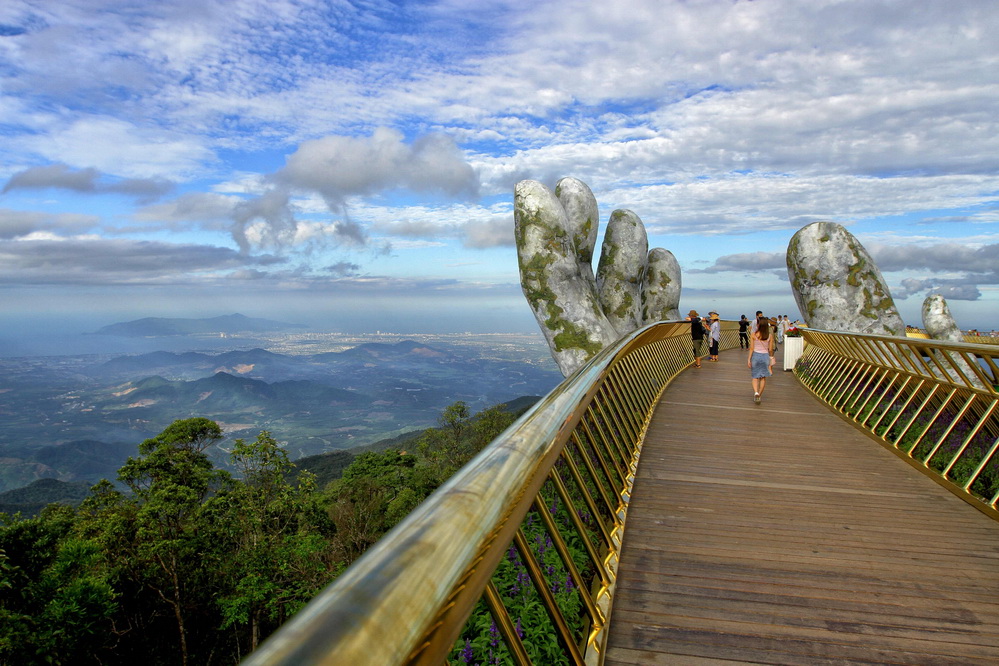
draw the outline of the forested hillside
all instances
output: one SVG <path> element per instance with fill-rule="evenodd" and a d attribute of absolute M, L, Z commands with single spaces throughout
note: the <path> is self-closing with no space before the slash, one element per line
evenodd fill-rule
<path fill-rule="evenodd" d="M 313 472 L 297 470 L 282 447 L 264 430 L 252 441 L 236 440 L 231 453 L 231 472 L 214 466 L 205 450 L 223 437 L 220 425 L 204 417 L 176 421 L 157 436 L 144 441 L 117 473 L 118 486 L 106 480 L 93 487 L 78 508 L 53 503 L 32 519 L 0 514 L 0 664 L 236 664 L 517 417 L 501 405 L 471 416 L 466 404 L 458 401 L 445 409 L 437 424 L 404 448 L 356 454 L 337 479 L 321 485 Z"/>

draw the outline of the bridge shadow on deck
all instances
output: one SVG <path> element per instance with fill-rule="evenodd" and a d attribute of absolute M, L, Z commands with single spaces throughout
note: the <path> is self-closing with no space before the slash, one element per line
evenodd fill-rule
<path fill-rule="evenodd" d="M 605 664 L 717 664 L 722 663 L 809 664 L 878 663 L 909 664 L 999 664 L 999 525 L 916 471 L 830 411 L 777 364 L 760 406 L 754 403 L 744 350 L 723 350 L 720 362 L 683 372 L 667 390 L 653 418 L 641 456 L 627 520 Z"/>

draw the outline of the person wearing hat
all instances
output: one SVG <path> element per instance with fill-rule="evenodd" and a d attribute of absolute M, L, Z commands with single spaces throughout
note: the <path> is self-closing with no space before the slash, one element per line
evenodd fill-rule
<path fill-rule="evenodd" d="M 709 360 L 716 363 L 718 360 L 720 337 L 720 322 L 718 312 L 709 312 L 710 321 L 709 345 Z"/>
<path fill-rule="evenodd" d="M 692 309 L 688 314 L 686 320 L 691 322 L 691 337 L 694 362 L 694 368 L 701 368 L 701 358 L 704 354 L 704 336 L 705 332 L 704 325 L 697 311 Z"/>

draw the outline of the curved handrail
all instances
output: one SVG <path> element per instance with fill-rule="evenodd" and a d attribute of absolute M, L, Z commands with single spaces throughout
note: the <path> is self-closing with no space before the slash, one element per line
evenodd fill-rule
<path fill-rule="evenodd" d="M 883 445 L 969 503 L 999 520 L 999 455 L 999 349 L 995 346 L 904 337 L 895 337 L 803 329 L 805 348 L 793 371 L 802 383 L 833 409 L 880 441 Z"/>
<path fill-rule="evenodd" d="M 368 551 L 248 658 L 246 664 L 440 664 L 446 659 L 475 605 L 483 598 L 514 661 L 525 663 L 528 657 L 516 626 L 503 607 L 504 595 L 489 579 L 507 556 L 529 574 L 570 663 L 601 662 L 620 542 L 633 478 L 646 427 L 660 395 L 674 377 L 693 362 L 688 322 L 666 322 L 642 328 L 601 352 L 528 411 Z M 558 575 L 581 599 L 583 630 L 572 628 L 574 619 L 563 617 L 545 570 L 522 528 L 526 516 L 542 520 L 564 567 Z M 737 323 L 723 322 L 722 349 L 738 345 Z M 548 505 L 567 507 L 556 525 Z M 578 546 L 575 556 L 567 544 L 571 539 Z"/>

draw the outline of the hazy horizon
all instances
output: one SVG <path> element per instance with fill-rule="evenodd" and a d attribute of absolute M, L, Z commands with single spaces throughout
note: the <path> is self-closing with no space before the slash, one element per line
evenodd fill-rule
<path fill-rule="evenodd" d="M 287 333 L 334 333 L 350 335 L 375 335 L 379 333 L 393 335 L 502 334 L 542 335 L 526 301 L 521 297 L 490 309 L 474 308 L 425 310 L 415 307 L 400 311 L 370 310 L 366 312 L 354 310 L 286 309 L 276 312 L 250 307 L 207 310 L 203 307 L 163 311 L 153 307 L 143 311 L 95 312 L 65 314 L 39 313 L 6 316 L 4 326 L 0 331 L 0 357 L 96 354 L 145 353 L 152 351 L 220 350 L 240 345 L 242 339 L 230 337 L 216 340 L 202 336 L 171 336 L 140 338 L 96 334 L 104 326 L 148 318 L 202 319 L 234 314 L 306 326 L 304 330 Z M 771 315 L 786 314 L 793 320 L 802 318 L 789 294 L 784 298 L 733 299 L 714 295 L 697 300 L 681 298 L 681 310 L 718 311 L 723 319 L 737 319 L 742 313 L 751 316 L 758 308 Z M 957 320 L 963 330 L 976 329 L 986 331 L 999 329 L 999 315 L 983 311 L 962 314 Z M 901 308 L 905 324 L 923 328 L 918 315 Z M 244 344 L 253 345 L 256 338 L 249 336 Z"/>

